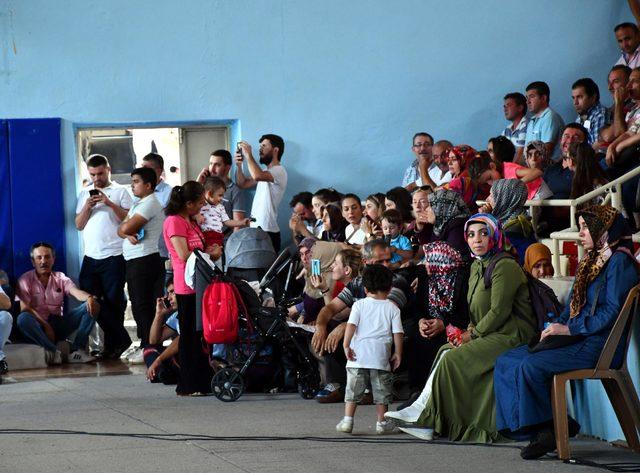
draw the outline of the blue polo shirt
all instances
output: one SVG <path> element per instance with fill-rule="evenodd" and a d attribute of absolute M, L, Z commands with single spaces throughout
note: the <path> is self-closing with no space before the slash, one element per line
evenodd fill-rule
<path fill-rule="evenodd" d="M 554 142 L 554 148 L 551 157 L 556 162 L 561 155 L 559 144 L 564 123 L 563 118 L 549 107 L 538 115 L 531 117 L 528 123 L 525 142 L 525 146 L 530 142 L 538 140 L 547 143 Z"/>

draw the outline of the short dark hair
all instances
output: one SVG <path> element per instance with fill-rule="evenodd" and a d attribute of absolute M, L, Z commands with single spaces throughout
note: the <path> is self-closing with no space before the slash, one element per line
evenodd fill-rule
<path fill-rule="evenodd" d="M 188 181 L 181 185 L 173 187 L 171 192 L 169 201 L 165 209 L 165 215 L 170 216 L 179 214 L 184 208 L 188 202 L 194 202 L 199 200 L 204 192 L 204 187 L 199 183 L 195 181 Z"/>
<path fill-rule="evenodd" d="M 93 154 L 87 159 L 86 164 L 87 167 L 92 167 L 94 168 L 102 166 L 107 166 L 108 168 L 109 164 L 108 159 L 103 155 L 97 154 Z"/>
<path fill-rule="evenodd" d="M 477 181 L 481 174 L 489 169 L 492 162 L 490 155 L 485 151 L 481 151 L 468 163 L 467 170 L 471 179 L 474 183 Z M 502 167 L 502 163 L 500 162 L 495 166 Z"/>
<path fill-rule="evenodd" d="M 632 70 L 629 66 L 622 64 L 615 64 L 611 69 L 609 73 L 620 70 L 624 72 L 628 78 L 632 71 Z"/>
<path fill-rule="evenodd" d="M 367 291 L 373 293 L 384 292 L 388 292 L 391 290 L 393 281 L 393 274 L 390 269 L 380 264 L 372 264 L 370 265 L 366 265 L 362 270 L 362 284 Z"/>
<path fill-rule="evenodd" d="M 308 208 L 312 207 L 312 201 L 313 193 L 306 191 L 294 195 L 290 201 L 288 205 L 292 208 L 299 203 Z"/>
<path fill-rule="evenodd" d="M 205 179 L 205 181 L 203 185 L 205 192 L 214 192 L 219 189 L 227 189 L 225 182 L 220 178 L 216 176 L 210 176 Z"/>
<path fill-rule="evenodd" d="M 360 204 L 361 208 L 362 207 L 362 203 L 360 199 L 356 194 L 352 193 L 348 193 L 343 195 L 340 201 L 341 205 L 343 203 L 345 199 L 349 198 L 353 199 Z"/>
<path fill-rule="evenodd" d="M 381 216 L 381 220 L 386 219 L 389 223 L 394 224 L 402 228 L 403 223 L 403 219 L 402 215 L 398 210 L 394 209 L 388 209 L 383 212 Z"/>
<path fill-rule="evenodd" d="M 30 250 L 30 258 L 33 259 L 33 254 L 35 249 L 42 247 L 48 248 L 51 252 L 53 257 L 55 257 L 55 248 L 50 243 L 43 241 L 39 241 L 31 245 Z"/>
<path fill-rule="evenodd" d="M 281 160 L 285 148 L 285 144 L 283 138 L 278 135 L 272 134 L 266 134 L 260 137 L 259 142 L 260 144 L 264 140 L 268 140 L 272 146 L 278 148 L 278 160 Z"/>
<path fill-rule="evenodd" d="M 151 190 L 155 190 L 157 183 L 157 177 L 156 172 L 152 169 L 144 167 L 134 169 L 131 173 L 131 176 L 138 175 L 142 179 L 143 183 L 147 184 L 151 184 Z"/>
<path fill-rule="evenodd" d="M 591 97 L 595 96 L 598 101 L 600 100 L 600 94 L 598 86 L 591 78 L 581 78 L 574 82 L 572 86 L 572 90 L 580 87 L 584 88 L 586 94 Z"/>
<path fill-rule="evenodd" d="M 638 27 L 636 24 L 629 22 L 624 22 L 619 24 L 614 27 L 614 33 L 621 29 L 629 28 L 633 30 L 634 32 L 638 33 L 639 31 Z"/>
<path fill-rule="evenodd" d="M 342 199 L 342 194 L 332 188 L 321 188 L 314 193 L 312 197 L 316 197 L 322 201 L 326 204 L 333 202 L 338 202 Z"/>
<path fill-rule="evenodd" d="M 164 161 L 163 157 L 159 154 L 155 153 L 151 152 L 153 153 L 149 153 L 142 158 L 143 161 L 151 162 L 154 166 L 155 168 L 163 170 L 164 168 Z"/>
<path fill-rule="evenodd" d="M 535 90 L 539 95 L 543 95 L 547 96 L 547 101 L 551 100 L 550 99 L 550 90 L 548 84 L 542 81 L 534 81 L 527 86 L 525 90 L 527 91 L 531 90 Z"/>
<path fill-rule="evenodd" d="M 232 164 L 232 156 L 230 152 L 224 149 L 219 149 L 212 152 L 210 156 L 215 156 L 220 157 L 222 158 L 225 165 L 231 166 Z"/>
<path fill-rule="evenodd" d="M 526 97 L 522 94 L 518 92 L 513 92 L 505 95 L 503 98 L 504 101 L 510 99 L 514 100 L 517 106 L 522 106 L 526 113 L 526 110 L 527 105 L 526 102 Z"/>
<path fill-rule="evenodd" d="M 415 141 L 416 138 L 420 136 L 426 137 L 430 139 L 432 145 L 434 144 L 434 140 L 432 136 L 429 133 L 425 132 L 418 132 L 413 136 L 412 141 L 412 146 Z"/>
<path fill-rule="evenodd" d="M 511 140 L 503 136 L 498 136 L 489 139 L 490 144 L 492 142 L 495 159 L 501 163 L 508 162 L 512 162 L 514 158 L 516 150 Z"/>
<path fill-rule="evenodd" d="M 587 129 L 582 125 L 578 123 L 573 122 L 565 125 L 562 131 L 562 133 L 568 129 L 576 129 L 582 132 L 586 141 L 589 137 L 589 133 Z"/>

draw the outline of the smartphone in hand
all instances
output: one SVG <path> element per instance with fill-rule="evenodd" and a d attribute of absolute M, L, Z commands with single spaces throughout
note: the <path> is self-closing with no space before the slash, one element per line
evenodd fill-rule
<path fill-rule="evenodd" d="M 92 197 L 99 196 L 101 192 L 96 189 L 90 189 L 89 192 L 89 196 Z"/>
<path fill-rule="evenodd" d="M 321 267 L 320 260 L 318 259 L 312 259 L 311 262 L 311 275 L 313 275 L 320 276 L 321 272 Z"/>

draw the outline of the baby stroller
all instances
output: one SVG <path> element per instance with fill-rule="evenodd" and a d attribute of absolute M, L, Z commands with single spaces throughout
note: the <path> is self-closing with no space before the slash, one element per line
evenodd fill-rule
<path fill-rule="evenodd" d="M 209 264 L 200 252 L 196 250 L 196 262 L 195 281 L 197 316 L 201 321 L 202 297 L 207 286 L 219 277 L 237 287 L 248 313 L 240 315 L 240 332 L 253 333 L 254 337 L 246 340 L 254 345 L 246 358 L 220 368 L 214 375 L 211 382 L 212 392 L 217 398 L 225 402 L 233 402 L 240 398 L 245 390 L 245 375 L 265 346 L 270 343 L 278 347 L 281 354 L 285 354 L 293 363 L 299 394 L 306 399 L 313 398 L 319 387 L 319 374 L 315 359 L 310 353 L 304 340 L 309 336 L 301 329 L 291 328 L 287 323 L 287 307 L 296 301 L 286 300 L 286 285 L 282 296 L 277 298 L 275 307 L 263 307 L 261 299 L 247 282 L 241 279 L 224 274 L 216 267 Z M 289 274 L 295 258 L 286 248 L 269 269 L 260 283 L 260 294 L 285 268 L 289 268 Z"/>

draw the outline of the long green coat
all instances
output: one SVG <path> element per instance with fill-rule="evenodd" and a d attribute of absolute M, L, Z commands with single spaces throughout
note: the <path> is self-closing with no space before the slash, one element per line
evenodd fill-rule
<path fill-rule="evenodd" d="M 525 274 L 516 261 L 510 258 L 503 258 L 496 264 L 492 276 L 492 286 L 485 290 L 483 276 L 489 261 L 475 260 L 471 267 L 468 297 L 471 324 L 478 337 L 454 350 L 449 343 L 441 348 L 438 357 L 446 351 L 434 374 L 432 394 L 418 424 L 434 428 L 436 433 L 451 440 L 488 443 L 502 440 L 495 427 L 495 401 L 493 387 L 493 372 L 496 359 L 503 352 L 528 342 L 534 334 L 535 317 L 532 308 Z M 520 313 L 519 318 L 514 312 Z"/>

